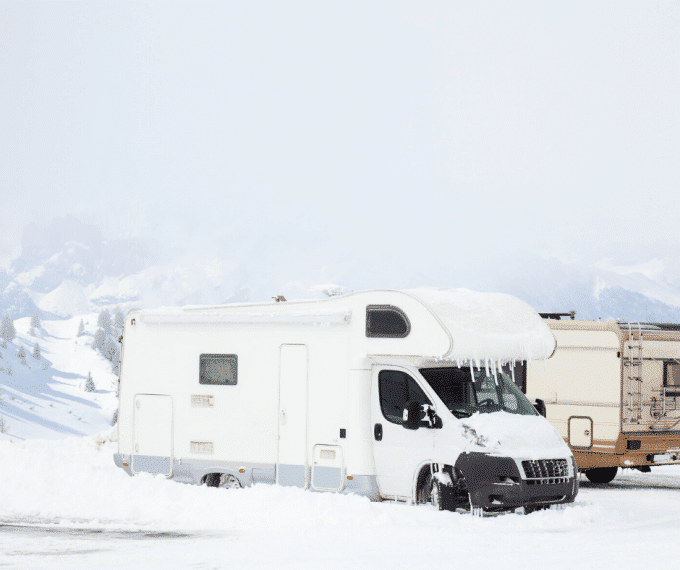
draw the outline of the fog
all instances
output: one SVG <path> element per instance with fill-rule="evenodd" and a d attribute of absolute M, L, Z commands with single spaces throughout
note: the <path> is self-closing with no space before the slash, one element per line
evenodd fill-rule
<path fill-rule="evenodd" d="M 6 260 L 19 255 L 23 227 L 30 223 L 45 225 L 55 216 L 71 215 L 100 227 L 109 239 L 143 239 L 169 258 L 208 253 L 231 259 L 257 257 L 259 267 L 270 264 L 303 279 L 316 273 L 363 276 L 369 286 L 397 286 L 430 279 L 476 288 L 519 277 L 553 258 L 579 265 L 602 263 L 627 266 L 661 260 L 666 281 L 679 278 L 676 187 L 680 172 L 680 8 L 676 2 L 468 3 L 464 2 L 288 3 L 60 3 L 4 2 L 0 6 L 0 189 L 3 205 L 0 256 Z"/>

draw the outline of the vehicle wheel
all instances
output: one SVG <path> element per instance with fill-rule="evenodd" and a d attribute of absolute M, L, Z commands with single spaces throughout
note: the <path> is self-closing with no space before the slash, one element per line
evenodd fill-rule
<path fill-rule="evenodd" d="M 241 485 L 237 478 L 230 474 L 221 474 L 219 480 L 218 486 L 223 488 L 230 489 L 240 489 Z"/>
<path fill-rule="evenodd" d="M 430 503 L 438 510 L 442 510 L 440 484 L 435 480 L 433 480 L 432 475 L 428 473 L 423 484 L 418 491 L 417 496 L 417 503 L 422 504 Z"/>
<path fill-rule="evenodd" d="M 601 484 L 606 484 L 611 482 L 615 477 L 618 471 L 618 467 L 603 467 L 599 468 L 595 468 L 584 471 L 586 476 L 592 483 Z"/>
<path fill-rule="evenodd" d="M 241 488 L 241 485 L 237 478 L 229 474 L 211 473 L 206 476 L 206 485 L 209 487 L 220 487 L 230 489 L 234 489 Z"/>

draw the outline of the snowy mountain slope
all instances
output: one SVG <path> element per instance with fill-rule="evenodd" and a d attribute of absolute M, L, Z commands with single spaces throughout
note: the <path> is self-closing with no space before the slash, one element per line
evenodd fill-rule
<path fill-rule="evenodd" d="M 347 291 L 369 288 L 411 288 L 421 286 L 465 287 L 479 290 L 508 293 L 518 296 L 537 310 L 546 312 L 576 310 L 578 319 L 611 319 L 680 322 L 680 291 L 668 276 L 663 259 L 653 259 L 648 262 L 629 266 L 618 266 L 606 261 L 586 266 L 530 255 L 508 262 L 508 267 L 490 267 L 474 276 L 457 272 L 455 266 L 445 263 L 427 268 L 406 266 L 398 271 L 371 263 L 370 267 L 349 263 L 337 268 L 311 269 L 287 253 L 283 256 L 276 243 L 261 247 L 242 243 L 235 249 L 216 255 L 205 252 L 192 255 L 167 251 L 162 258 L 158 249 L 132 240 L 113 242 L 105 240 L 97 227 L 71 218 L 55 219 L 47 228 L 27 227 L 24 233 L 22 254 L 11 262 L 7 271 L 0 270 L 0 315 L 8 313 L 15 319 L 29 316 L 36 312 L 44 319 L 66 318 L 119 305 L 122 309 L 269 300 L 277 294 L 289 299 L 323 298 L 327 283 L 337 283 Z"/>
<path fill-rule="evenodd" d="M 117 377 L 111 371 L 111 363 L 90 347 L 96 327 L 97 314 L 84 316 L 85 334 L 76 338 L 80 317 L 62 321 L 43 321 L 41 330 L 37 328 L 35 337 L 29 335 L 30 319 L 24 318 L 14 321 L 17 337 L 4 348 L 0 347 L 0 387 L 4 399 L 0 403 L 0 413 L 8 425 L 7 433 L 0 435 L 0 439 L 23 440 L 37 438 L 55 439 L 75 435 L 82 436 L 98 432 L 110 426 L 114 411 L 117 407 Z M 96 388 L 93 392 L 86 392 L 82 387 L 90 371 Z M 32 356 L 37 341 L 42 358 L 38 361 Z M 26 354 L 25 363 L 16 355 L 22 346 Z"/>

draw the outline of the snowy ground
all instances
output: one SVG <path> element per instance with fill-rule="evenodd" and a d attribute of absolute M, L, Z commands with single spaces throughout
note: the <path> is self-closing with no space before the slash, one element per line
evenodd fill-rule
<path fill-rule="evenodd" d="M 35 336 L 29 335 L 30 317 L 14 321 L 17 335 L 13 342 L 7 344 L 7 348 L 0 348 L 0 388 L 3 398 L 0 402 L 0 412 L 9 426 L 6 434 L 0 434 L 0 440 L 23 440 L 37 438 L 54 439 L 96 433 L 109 427 L 117 402 L 115 394 L 117 378 L 111 371 L 111 363 L 90 347 L 97 322 L 97 314 L 89 314 L 66 320 L 43 321 L 42 328 L 35 331 Z M 94 392 L 85 392 L 82 387 L 90 371 L 96 388 Z M 36 361 L 32 355 L 36 341 L 40 347 L 41 359 Z M 85 334 L 76 336 L 81 317 L 85 325 Z M 24 347 L 26 355 L 25 364 L 17 356 L 20 347 Z"/>
<path fill-rule="evenodd" d="M 514 514 L 481 519 L 460 513 L 436 512 L 432 507 L 370 502 L 360 497 L 316 493 L 264 485 L 237 491 L 184 485 L 149 475 L 131 478 L 113 465 L 112 456 L 115 450 L 115 429 L 104 436 L 0 443 L 0 567 L 21 569 L 138 568 L 164 569 L 277 568 L 371 569 L 394 568 L 548 568 L 555 570 L 579 568 L 608 569 L 639 566 L 667 569 L 679 567 L 673 547 L 680 528 L 680 467 L 656 467 L 650 475 L 626 470 L 609 486 L 597 487 L 584 480 L 576 503 L 562 511 L 542 511 L 527 516 Z"/>
<path fill-rule="evenodd" d="M 2 353 L 0 383 L 4 396 L 0 410 L 10 426 L 7 434 L 0 434 L 0 568 L 23 569 L 157 568 L 168 569 L 309 568 L 340 569 L 425 568 L 588 569 L 602 570 L 642 565 L 662 569 L 680 567 L 673 550 L 680 527 L 680 467 L 657 467 L 650 475 L 626 470 L 609 486 L 597 487 L 584 480 L 576 503 L 562 511 L 543 511 L 526 516 L 515 514 L 479 519 L 466 514 L 438 512 L 431 507 L 370 502 L 362 497 L 315 493 L 264 485 L 238 491 L 184 485 L 146 474 L 132 479 L 113 465 L 115 430 L 108 427 L 115 405 L 115 380 L 109 362 L 90 348 L 97 315 L 87 315 L 85 336 L 75 337 L 80 318 L 45 322 L 34 338 L 28 334 L 28 319 L 16 320 L 17 338 Z M 97 391 L 84 393 L 81 385 L 91 370 Z M 31 356 L 36 339 L 43 355 L 39 362 Z M 21 345 L 26 348 L 26 365 L 15 355 Z"/>

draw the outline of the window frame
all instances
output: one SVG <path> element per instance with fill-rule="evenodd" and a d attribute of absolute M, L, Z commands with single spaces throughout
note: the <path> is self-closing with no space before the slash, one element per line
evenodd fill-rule
<path fill-rule="evenodd" d="M 432 398 L 427 391 L 410 371 L 403 370 L 398 368 L 383 368 L 377 373 L 378 387 L 378 402 L 382 416 L 387 421 L 393 424 L 403 426 L 403 418 L 400 417 L 399 421 L 396 421 L 390 418 L 385 412 L 383 401 L 383 395 L 381 377 L 384 372 L 396 372 L 402 374 L 409 380 L 414 383 L 426 399 L 426 404 L 433 406 L 433 402 Z"/>
<path fill-rule="evenodd" d="M 675 360 L 664 360 L 663 381 L 663 386 L 665 390 L 666 395 L 670 397 L 675 397 L 680 396 L 680 384 L 668 384 L 669 376 L 669 367 L 673 365 L 680 367 L 680 363 Z"/>
<path fill-rule="evenodd" d="M 405 312 L 398 307 L 391 305 L 366 305 L 366 317 L 365 332 L 366 338 L 405 338 L 411 333 L 411 324 L 409 319 Z M 382 311 L 395 313 L 401 317 L 406 326 L 406 330 L 403 334 L 385 333 L 383 334 L 371 333 L 370 328 L 370 322 L 369 313 L 373 311 L 374 312 Z"/>
<path fill-rule="evenodd" d="M 233 353 L 229 354 L 225 353 L 201 353 L 199 356 L 199 385 L 208 386 L 238 386 L 238 355 Z M 234 366 L 234 382 L 223 383 L 207 382 L 202 381 L 204 377 L 203 370 L 203 364 L 207 358 L 228 360 L 233 358 Z"/>

